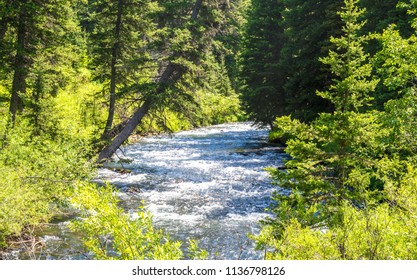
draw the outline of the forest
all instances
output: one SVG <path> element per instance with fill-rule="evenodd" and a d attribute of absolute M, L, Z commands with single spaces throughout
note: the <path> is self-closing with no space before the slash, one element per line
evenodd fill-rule
<path fill-rule="evenodd" d="M 269 141 L 284 148 L 289 158 L 282 167 L 271 166 L 267 170 L 276 187 L 268 212 L 272 215 L 259 221 L 262 231 L 250 236 L 266 259 L 370 260 L 417 259 L 417 131 L 414 126 L 417 119 L 417 1 L 327 0 L 321 1 L 277 0 L 0 0 L 0 260 L 11 244 L 32 238 L 32 231 L 72 208 L 83 218 L 72 221 L 69 228 L 81 235 L 85 248 L 97 259 L 206 259 L 208 254 L 194 240 L 181 244 L 153 225 L 151 213 L 140 208 L 135 219 L 131 219 L 118 204 L 117 191 L 112 185 L 100 186 L 92 182 L 96 169 L 108 161 L 121 146 L 134 142 L 136 137 L 181 131 L 222 123 L 248 121 L 270 128 Z M 103 245 L 103 236 L 111 236 L 112 254 Z"/>

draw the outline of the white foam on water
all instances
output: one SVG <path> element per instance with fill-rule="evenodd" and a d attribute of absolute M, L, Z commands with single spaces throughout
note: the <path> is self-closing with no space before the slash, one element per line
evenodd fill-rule
<path fill-rule="evenodd" d="M 246 236 L 248 231 L 252 233 L 259 229 L 259 221 L 267 216 L 265 209 L 271 201 L 270 197 L 274 189 L 268 174 L 263 168 L 279 164 L 281 160 L 273 149 L 262 149 L 267 137 L 267 130 L 258 128 L 246 123 L 222 125 L 182 132 L 169 136 L 145 138 L 138 143 L 124 148 L 123 154 L 133 160 L 131 166 L 133 173 L 125 176 L 119 175 L 110 181 L 117 185 L 136 184 L 142 186 L 139 197 L 145 200 L 146 209 L 153 214 L 155 224 L 183 239 L 192 232 L 200 239 L 213 255 L 235 259 L 237 252 L 232 252 L 235 244 L 249 242 Z M 246 258 L 256 258 L 260 256 L 257 252 L 246 253 Z M 236 240 L 236 236 L 241 239 L 246 240 Z M 215 248 L 217 245 L 223 249 Z"/>
<path fill-rule="evenodd" d="M 271 194 L 276 189 L 264 167 L 282 165 L 283 155 L 266 146 L 269 131 L 253 126 L 248 123 L 234 123 L 186 131 L 167 136 L 145 137 L 137 143 L 124 147 L 115 159 L 116 163 L 110 163 L 109 168 L 121 167 L 133 171 L 124 175 L 105 168 L 99 169 L 96 181 L 102 182 L 108 181 L 122 190 L 119 198 L 132 219 L 137 218 L 137 210 L 143 199 L 145 209 L 153 215 L 154 224 L 185 244 L 189 238 L 196 239 L 202 248 L 208 250 L 211 259 L 262 259 L 262 252 L 254 252 L 254 245 L 247 235 L 259 232 L 259 221 L 267 217 L 266 209 L 271 202 Z M 118 158 L 128 159 L 125 164 L 117 163 Z"/>
<path fill-rule="evenodd" d="M 46 243 L 50 241 L 54 241 L 61 240 L 61 238 L 57 236 L 43 235 L 45 236 L 40 237 L 40 240 Z"/>

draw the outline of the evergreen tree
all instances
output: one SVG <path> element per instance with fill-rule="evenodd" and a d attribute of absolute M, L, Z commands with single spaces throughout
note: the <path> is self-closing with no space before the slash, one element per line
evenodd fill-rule
<path fill-rule="evenodd" d="M 281 63 L 281 53 L 284 43 L 285 45 L 282 13 L 284 9 L 283 1 L 264 1 L 252 0 L 252 4 L 248 16 L 248 20 L 245 30 L 245 38 L 242 47 L 240 79 L 243 84 L 242 93 L 242 99 L 246 110 L 253 119 L 257 122 L 271 125 L 276 118 L 283 115 L 285 105 L 285 96 L 283 88 L 283 84 L 285 83 L 284 68 Z"/>
<path fill-rule="evenodd" d="M 345 0 L 345 8 L 341 15 L 345 24 L 343 37 L 330 39 L 337 47 L 321 60 L 329 66 L 335 75 L 334 84 L 326 91 L 317 93 L 334 103 L 336 109 L 333 114 L 322 114 L 308 126 L 287 117 L 279 119 L 280 134 L 286 133 L 290 138 L 287 150 L 292 158 L 286 164 L 287 174 L 275 170 L 271 173 L 288 192 L 275 195 L 276 203 L 274 210 L 276 218 L 266 222 L 261 234 L 257 239 L 259 243 L 274 248 L 265 257 L 289 259 L 415 259 L 417 250 L 415 239 L 417 234 L 415 230 L 416 200 L 416 134 L 414 129 L 416 120 L 416 94 L 414 81 L 417 73 L 416 60 L 416 39 L 414 35 L 404 38 L 394 24 L 377 36 L 371 36 L 378 39 L 381 47 L 374 59 L 379 67 L 373 73 L 363 44 L 369 37 L 359 36 L 366 23 L 356 21 L 365 15 L 364 11 L 356 8 L 360 1 Z M 366 110 L 378 80 L 375 73 L 381 78 L 381 84 L 402 96 L 387 102 L 382 112 Z"/>
<path fill-rule="evenodd" d="M 215 44 L 214 54 L 218 57 L 217 59 L 219 62 L 224 61 L 227 74 L 231 82 L 231 86 L 235 91 L 239 91 L 240 85 L 240 75 L 241 71 L 239 70 L 240 66 L 239 61 L 241 53 L 245 50 L 243 43 L 243 41 L 247 19 L 247 13 L 251 4 L 251 0 L 240 0 L 236 1 L 228 1 L 223 17 L 222 32 L 219 32 L 215 39 L 219 43 Z"/>
<path fill-rule="evenodd" d="M 93 60 L 92 65 L 95 69 L 94 74 L 99 80 L 105 84 L 109 102 L 108 111 L 108 115 L 103 135 L 104 139 L 110 138 L 109 133 L 112 128 L 115 116 L 116 104 L 116 99 L 122 95 L 134 94 L 138 99 L 136 88 L 146 74 L 144 70 L 149 67 L 150 55 L 147 45 L 152 38 L 155 27 L 152 16 L 158 6 L 152 1 L 126 0 L 110 1 L 96 0 L 90 2 L 90 17 L 87 22 L 93 29 L 89 42 Z"/>
<path fill-rule="evenodd" d="M 366 19 L 366 23 L 361 32 L 364 34 L 373 33 L 380 33 L 390 25 L 395 24 L 400 31 L 401 35 L 405 37 L 409 37 L 413 32 L 409 22 L 410 18 L 407 11 L 407 8 L 399 6 L 399 1 L 397 0 L 376 1 L 370 0 L 361 0 L 358 5 L 366 9 L 366 13 L 362 16 Z M 373 54 L 376 52 L 372 52 Z"/>
<path fill-rule="evenodd" d="M 384 131 L 376 113 L 358 113 L 359 109 L 366 105 L 369 100 L 369 95 L 374 89 L 378 81 L 371 77 L 372 68 L 363 49 L 363 44 L 366 37 L 358 35 L 361 28 L 365 22 L 358 22 L 360 16 L 365 12 L 357 8 L 358 0 L 345 0 L 345 8 L 339 13 L 344 24 L 342 37 L 332 37 L 331 42 L 335 45 L 335 50 L 329 52 L 328 56 L 320 60 L 329 66 L 335 77 L 332 84 L 327 91 L 317 91 L 318 95 L 330 101 L 335 109 L 335 113 L 323 113 L 309 125 L 301 123 L 288 117 L 278 118 L 276 124 L 281 135 L 287 134 L 291 136 L 286 151 L 292 158 L 285 164 L 287 171 L 271 170 L 271 174 L 281 188 L 290 191 L 290 196 L 287 192 L 277 193 L 274 198 L 277 203 L 273 211 L 278 217 L 268 222 L 275 227 L 278 237 L 292 219 L 297 219 L 299 223 L 305 226 L 328 226 L 339 222 L 339 209 L 346 203 L 362 207 L 375 203 L 380 199 L 379 192 L 375 190 L 373 166 L 374 158 L 379 156 L 383 151 L 383 145 L 378 145 L 378 139 L 384 137 Z"/>
<path fill-rule="evenodd" d="M 364 45 L 368 38 L 367 36 L 360 36 L 359 32 L 365 24 L 366 21 L 358 22 L 359 17 L 365 13 L 364 9 L 360 10 L 357 6 L 358 0 L 351 0 L 348 2 L 345 0 L 346 8 L 344 13 L 339 13 L 345 25 L 342 29 L 344 36 L 339 38 L 331 37 L 330 41 L 335 45 L 336 51 L 330 50 L 328 56 L 319 60 L 329 66 L 332 73 L 337 77 L 333 79 L 333 83 L 328 91 L 319 91 L 318 95 L 330 101 L 335 107 L 335 112 L 342 113 L 353 111 L 357 112 L 359 108 L 365 106 L 371 99 L 369 95 L 376 87 L 378 80 L 369 80 L 372 74 L 372 65 L 368 63 L 369 57 L 364 50 Z"/>
<path fill-rule="evenodd" d="M 21 1 L 3 1 L 1 7 L 1 20 L 4 26 L 8 27 L 2 35 L 2 57 L 6 62 L 9 67 L 6 71 L 13 73 L 11 85 L 10 112 L 12 122 L 14 123 L 17 113 L 23 110 L 25 103 L 30 102 L 31 98 L 30 94 L 33 92 L 36 99 L 44 79 L 41 73 L 54 73 L 58 75 L 64 73 L 56 66 L 61 62 L 66 61 L 70 64 L 73 59 L 70 54 L 74 38 L 73 34 L 76 30 L 74 15 L 71 1 L 64 0 L 56 1 L 40 1 L 23 0 Z M 4 42 L 6 37 L 8 42 Z M 68 48 L 63 47 L 68 44 Z"/>
<path fill-rule="evenodd" d="M 227 8 L 227 1 L 213 1 L 209 3 L 201 0 L 183 2 L 165 1 L 161 3 L 163 15 L 169 14 L 172 17 L 164 16 L 159 17 L 160 26 L 164 39 L 159 43 L 162 48 L 156 55 L 160 57 L 157 59 L 158 67 L 158 74 L 154 81 L 147 86 L 144 96 L 143 102 L 138 105 L 132 117 L 125 123 L 120 131 L 110 144 L 103 149 L 99 154 L 98 161 L 109 158 L 130 135 L 142 121 L 142 120 L 152 109 L 157 107 L 162 104 L 170 104 L 170 106 L 181 105 L 184 101 L 192 100 L 192 96 L 185 89 L 194 83 L 193 78 L 198 76 L 198 66 L 202 60 L 209 52 L 212 46 L 214 37 L 219 31 L 220 21 L 222 17 L 223 8 Z M 171 12 L 174 7 L 175 12 Z"/>
<path fill-rule="evenodd" d="M 325 56 L 331 45 L 329 41 L 330 36 L 337 36 L 340 31 L 341 22 L 336 12 L 343 3 L 341 0 L 333 1 L 329 0 L 323 1 L 284 0 L 285 7 L 283 27 L 285 31 L 286 41 L 281 54 L 281 66 L 285 71 L 286 78 L 284 88 L 287 96 L 285 112 L 296 118 L 305 121 L 310 121 L 314 119 L 319 112 L 330 111 L 333 109 L 330 103 L 315 95 L 315 91 L 324 89 L 331 83 L 331 76 L 328 69 L 321 64 L 318 59 Z"/>
<path fill-rule="evenodd" d="M 409 22 L 410 18 L 406 8 L 399 5 L 397 0 L 379 1 L 363 0 L 358 4 L 362 7 L 366 8 L 366 12 L 362 17 L 366 19 L 366 23 L 362 29 L 361 33 L 365 35 L 371 34 L 379 34 L 388 29 L 390 25 L 395 25 L 401 35 L 400 36 L 404 38 L 409 38 L 414 32 Z M 372 96 L 375 100 L 373 107 L 378 110 L 384 110 L 384 106 L 387 101 L 391 99 L 396 99 L 401 97 L 398 91 L 396 91 L 380 82 Z M 366 52 L 372 55 L 374 55 L 384 47 L 381 44 L 381 40 L 376 39 L 378 35 L 375 36 L 375 40 L 370 40 L 365 47 Z M 380 64 L 383 60 L 378 59 L 374 61 L 374 68 L 382 70 L 387 68 Z M 376 71 L 376 74 L 380 73 L 382 71 Z M 384 76 L 378 76 L 383 80 Z"/>

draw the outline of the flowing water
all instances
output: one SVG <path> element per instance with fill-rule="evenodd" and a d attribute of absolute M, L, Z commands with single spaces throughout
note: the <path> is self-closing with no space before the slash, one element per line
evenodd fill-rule
<path fill-rule="evenodd" d="M 197 240 L 200 247 L 208 251 L 210 259 L 261 259 L 264 253 L 254 250 L 254 243 L 248 238 L 248 234 L 255 234 L 259 232 L 259 221 L 268 215 L 265 209 L 271 202 L 271 193 L 276 190 L 264 168 L 270 166 L 280 166 L 285 156 L 280 148 L 267 145 L 268 130 L 253 126 L 249 123 L 235 123 L 209 127 L 178 133 L 168 136 L 147 137 L 134 144 L 124 147 L 115 158 L 127 159 L 128 163 L 114 163 L 100 170 L 96 179 L 99 182 L 108 181 L 121 189 L 120 197 L 126 210 L 134 214 L 143 199 L 146 209 L 153 213 L 155 226 L 163 229 L 175 239 L 181 240 L 185 243 L 190 238 Z M 41 258 L 89 258 L 76 252 L 80 250 L 79 240 L 66 229 L 67 221 L 61 221 L 52 225 L 41 235 L 47 245 Z M 127 174 L 111 171 L 111 167 L 122 167 L 132 171 Z"/>

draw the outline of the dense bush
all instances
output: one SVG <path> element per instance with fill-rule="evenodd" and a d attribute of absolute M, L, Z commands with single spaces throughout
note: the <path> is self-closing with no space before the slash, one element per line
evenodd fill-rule
<path fill-rule="evenodd" d="M 92 167 L 87 163 L 88 152 L 87 145 L 81 141 L 52 140 L 50 136 L 37 136 L 33 135 L 34 130 L 27 129 L 31 126 L 26 122 L 16 123 L 14 128 L 2 130 L 4 139 L 2 143 L 3 147 L 0 152 L 0 194 L 0 237 L 4 244 L 5 238 L 10 235 L 19 235 L 25 227 L 48 221 L 51 217 L 59 211 L 59 206 L 67 203 L 67 199 L 72 194 L 73 184 L 79 180 L 88 180 Z"/>

